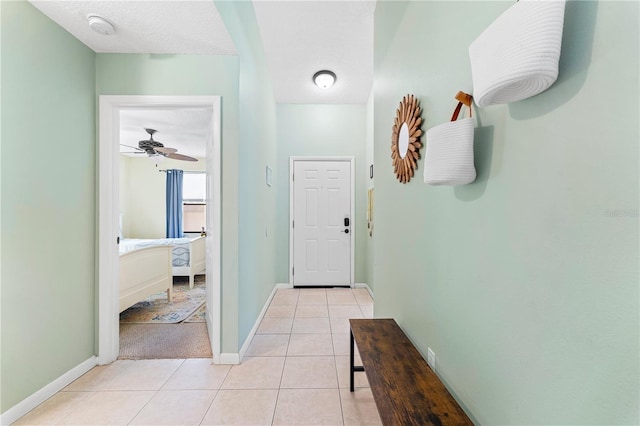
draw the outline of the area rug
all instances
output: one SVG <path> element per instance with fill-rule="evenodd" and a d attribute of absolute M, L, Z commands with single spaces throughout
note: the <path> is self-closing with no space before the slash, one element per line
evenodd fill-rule
<path fill-rule="evenodd" d="M 169 303 L 166 296 L 166 292 L 159 293 L 151 296 L 145 300 L 137 303 L 124 311 L 120 315 L 120 324 L 144 323 L 161 324 L 172 324 L 182 322 L 196 312 L 205 305 L 206 288 L 205 283 L 205 275 L 200 276 L 196 276 L 195 284 L 193 289 L 189 289 L 188 281 L 182 280 L 175 278 L 173 288 L 173 301 Z"/>
<path fill-rule="evenodd" d="M 120 324 L 120 348 L 119 359 L 154 359 L 197 358 L 212 358 L 211 348 L 206 323 L 180 323 L 178 324 Z"/>
<path fill-rule="evenodd" d="M 206 322 L 206 306 L 204 303 L 199 309 L 186 319 L 183 321 L 186 323 L 199 323 Z"/>

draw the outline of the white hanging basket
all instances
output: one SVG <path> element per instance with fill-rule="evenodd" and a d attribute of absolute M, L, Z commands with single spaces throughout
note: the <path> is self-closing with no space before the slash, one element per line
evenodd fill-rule
<path fill-rule="evenodd" d="M 548 89 L 558 78 L 558 66 L 561 50 L 565 4 L 565 0 L 520 0 L 498 17 L 469 47 L 473 84 L 473 94 L 477 105 L 483 107 L 498 104 L 506 104 L 531 97 Z"/>
<path fill-rule="evenodd" d="M 474 120 L 471 116 L 471 110 L 472 96 L 459 92 L 455 99 L 460 100 L 453 114 L 451 121 L 431 128 L 426 133 L 426 148 L 424 172 L 424 182 L 431 185 L 461 185 L 473 182 L 477 176 L 474 163 Z M 457 119 L 463 103 L 469 107 L 470 117 L 462 119 Z"/>

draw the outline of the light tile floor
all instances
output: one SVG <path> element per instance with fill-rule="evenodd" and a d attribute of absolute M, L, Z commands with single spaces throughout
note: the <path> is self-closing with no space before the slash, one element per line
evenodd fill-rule
<path fill-rule="evenodd" d="M 234 366 L 212 364 L 211 359 L 120 360 L 108 365 L 94 368 L 15 423 L 19 425 L 287 425 L 381 425 L 380 419 L 364 373 L 356 373 L 355 393 L 349 392 L 349 318 L 372 317 L 373 301 L 366 289 L 283 289 L 277 291 L 241 364 Z"/>

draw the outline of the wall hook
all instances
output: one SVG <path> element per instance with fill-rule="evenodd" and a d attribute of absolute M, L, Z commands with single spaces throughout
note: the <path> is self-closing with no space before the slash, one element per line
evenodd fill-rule
<path fill-rule="evenodd" d="M 460 91 L 455 95 L 455 99 L 467 106 L 471 107 L 472 102 L 473 98 L 471 95 L 461 91 Z"/>

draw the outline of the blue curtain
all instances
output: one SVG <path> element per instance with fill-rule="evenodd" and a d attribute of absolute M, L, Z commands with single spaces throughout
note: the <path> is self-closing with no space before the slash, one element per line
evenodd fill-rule
<path fill-rule="evenodd" d="M 179 238 L 183 237 L 183 219 L 182 215 L 183 187 L 183 170 L 173 169 L 166 170 L 166 238 Z"/>

